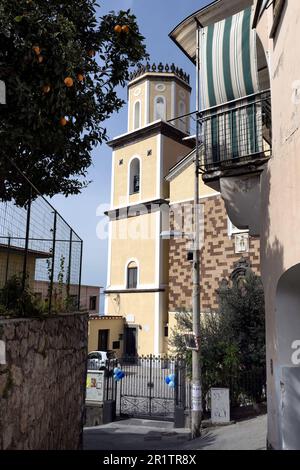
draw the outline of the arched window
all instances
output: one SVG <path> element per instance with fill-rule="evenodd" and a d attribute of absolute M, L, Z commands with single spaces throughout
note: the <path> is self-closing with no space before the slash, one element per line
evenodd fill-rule
<path fill-rule="evenodd" d="M 166 102 L 165 97 L 161 96 L 157 96 L 156 98 L 155 96 L 154 111 L 154 120 L 166 120 Z"/>
<path fill-rule="evenodd" d="M 184 101 L 179 101 L 179 115 L 180 117 L 185 115 L 186 113 L 186 105 Z M 179 129 L 183 131 L 184 132 L 186 132 L 186 118 L 180 118 L 179 121 Z"/>
<path fill-rule="evenodd" d="M 135 194 L 140 192 L 140 162 L 139 158 L 135 158 L 131 161 L 129 171 L 129 193 L 130 195 Z"/>
<path fill-rule="evenodd" d="M 138 280 L 138 267 L 136 262 L 135 261 L 131 261 L 127 266 L 127 275 L 126 273 L 127 280 L 126 285 L 127 289 L 135 289 L 137 288 Z"/>
<path fill-rule="evenodd" d="M 134 105 L 134 129 L 137 129 L 141 127 L 141 105 L 140 101 L 136 101 Z"/>

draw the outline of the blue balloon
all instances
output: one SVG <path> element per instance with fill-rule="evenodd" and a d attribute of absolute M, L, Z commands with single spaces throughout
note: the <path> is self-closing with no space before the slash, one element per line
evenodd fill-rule
<path fill-rule="evenodd" d="M 171 388 L 175 388 L 175 383 L 172 381 L 169 382 L 169 387 Z"/>
<path fill-rule="evenodd" d="M 168 377 L 170 377 L 170 380 L 174 382 L 175 380 L 175 374 L 172 374 Z"/>
<path fill-rule="evenodd" d="M 121 378 L 122 380 L 125 376 L 125 374 L 122 370 L 121 372 Z"/>
<path fill-rule="evenodd" d="M 113 374 L 116 374 L 121 370 L 117 367 L 115 367 L 113 372 L 115 373 Z"/>
<path fill-rule="evenodd" d="M 168 375 L 165 379 L 165 383 L 168 385 L 169 385 L 170 379 Z"/>

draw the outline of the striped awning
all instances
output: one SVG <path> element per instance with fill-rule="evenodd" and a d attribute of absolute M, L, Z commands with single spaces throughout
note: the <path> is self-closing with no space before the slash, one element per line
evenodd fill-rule
<path fill-rule="evenodd" d="M 239 13 L 226 19 L 208 26 L 200 30 L 200 65 L 201 109 L 207 109 L 237 99 L 250 95 L 259 91 L 259 85 L 257 65 L 256 32 L 252 28 L 252 8 L 247 8 Z"/>

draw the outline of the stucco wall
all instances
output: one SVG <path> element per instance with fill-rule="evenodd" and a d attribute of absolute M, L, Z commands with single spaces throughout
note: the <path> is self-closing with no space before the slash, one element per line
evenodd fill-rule
<path fill-rule="evenodd" d="M 274 449 L 281 449 L 290 444 L 284 440 L 282 432 L 283 400 L 285 387 L 281 368 L 283 364 L 279 352 L 279 346 L 285 334 L 283 324 L 287 319 L 278 317 L 284 315 L 284 310 L 290 311 L 289 301 L 285 298 L 285 310 L 282 306 L 281 293 L 277 291 L 280 278 L 287 270 L 300 263 L 300 241 L 299 237 L 300 221 L 300 187 L 299 183 L 300 167 L 299 151 L 300 145 L 300 108 L 299 93 L 300 65 L 297 47 L 300 37 L 299 23 L 300 19 L 299 1 L 291 1 L 286 2 L 274 40 L 269 35 L 272 24 L 272 8 L 267 9 L 259 23 L 257 29 L 269 60 L 269 68 L 271 84 L 272 114 L 272 156 L 261 178 L 262 198 L 261 225 L 262 223 L 261 238 L 262 249 L 261 253 L 262 273 L 265 290 L 268 388 L 268 442 Z M 291 345 L 286 354 L 292 355 L 293 351 Z M 300 339 L 296 328 L 294 340 Z"/>
<path fill-rule="evenodd" d="M 110 285 L 126 288 L 126 270 L 129 260 L 136 259 L 139 267 L 138 286 L 151 284 L 154 285 L 155 281 L 155 264 L 156 242 L 155 236 L 157 231 L 157 222 L 156 213 L 145 214 L 127 219 L 116 220 L 111 222 L 112 226 L 111 257 L 111 272 Z"/>
<path fill-rule="evenodd" d="M 179 174 L 170 182 L 170 202 L 171 204 L 188 200 L 192 200 L 194 196 L 194 166 L 195 165 L 191 164 Z M 206 185 L 204 183 L 201 177 L 199 179 L 199 194 L 200 198 L 206 197 L 211 195 L 218 194 L 213 189 Z"/>
<path fill-rule="evenodd" d="M 26 319 L 0 320 L 0 340 L 6 343 L 6 364 L 0 366 L 0 449 L 27 449 L 38 450 L 61 449 L 79 449 L 81 445 L 81 440 L 85 395 L 88 318 L 86 314 L 68 314 L 39 319 Z"/>
<path fill-rule="evenodd" d="M 108 313 L 111 315 L 120 315 L 130 321 L 127 321 L 128 325 L 137 326 L 137 351 L 138 355 L 154 353 L 155 349 L 155 317 L 157 309 L 156 298 L 159 294 L 157 293 L 146 293 L 138 292 L 136 293 L 107 294 Z"/>
<path fill-rule="evenodd" d="M 6 281 L 6 275 L 8 280 L 13 276 L 22 276 L 24 265 L 24 253 L 14 253 L 10 252 L 8 257 L 8 253 L 4 252 L 0 252 L 0 286 L 4 285 Z M 34 280 L 35 272 L 36 256 L 29 254 L 27 261 L 27 265 L 28 281 L 31 288 Z M 8 271 L 7 268 L 7 259 L 8 261 Z"/>
<path fill-rule="evenodd" d="M 157 154 L 158 146 L 158 136 L 153 136 L 146 139 L 118 149 L 114 153 L 113 167 L 114 181 L 114 198 L 113 203 L 114 207 L 124 206 L 130 203 L 147 200 L 148 199 L 154 199 L 156 194 L 156 189 L 155 185 L 156 179 Z M 133 157 L 139 157 L 141 163 L 140 170 L 141 174 L 140 185 L 140 192 L 129 197 L 129 166 L 130 162 Z M 151 155 L 147 156 L 148 149 L 152 151 Z M 123 160 L 122 164 L 119 163 Z"/>
<path fill-rule="evenodd" d="M 123 352 L 123 340 L 119 340 L 121 334 L 125 333 L 124 332 L 125 319 L 123 317 L 115 318 L 102 316 L 98 318 L 90 318 L 89 323 L 88 346 L 88 352 L 98 350 L 98 335 L 100 330 L 109 330 L 108 341 L 108 349 L 114 351 L 117 357 L 122 356 Z M 113 342 L 118 341 L 120 342 L 120 349 L 113 349 Z"/>

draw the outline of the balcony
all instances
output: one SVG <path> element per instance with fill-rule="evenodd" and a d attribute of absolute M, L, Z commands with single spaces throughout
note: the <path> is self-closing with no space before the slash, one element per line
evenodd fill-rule
<path fill-rule="evenodd" d="M 271 157 L 272 151 L 271 101 L 269 90 L 238 100 L 204 111 L 199 115 L 201 132 L 204 149 L 201 165 L 204 180 L 208 183 L 219 178 L 223 175 L 241 174 L 251 172 L 263 164 Z"/>
<path fill-rule="evenodd" d="M 267 162 L 272 157 L 272 132 L 271 109 L 271 99 L 269 91 L 265 91 L 209 109 L 200 113 L 199 120 L 203 149 L 200 168 L 203 180 L 206 184 L 221 193 L 229 216 L 234 225 L 240 229 L 249 229 L 250 235 L 256 236 L 260 234 L 259 220 L 261 195 L 260 190 L 260 176 Z"/>

